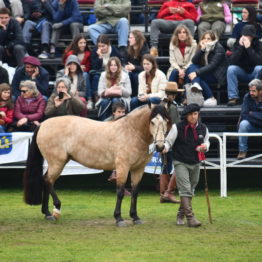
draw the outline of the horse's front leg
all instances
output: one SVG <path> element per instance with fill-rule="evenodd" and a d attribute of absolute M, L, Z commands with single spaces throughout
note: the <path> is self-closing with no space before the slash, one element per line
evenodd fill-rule
<path fill-rule="evenodd" d="M 138 190 L 138 186 L 140 182 L 144 172 L 144 167 L 142 168 L 138 169 L 140 170 L 131 171 L 131 182 L 132 188 L 131 197 L 130 216 L 133 219 L 133 223 L 136 224 L 141 224 L 144 222 L 138 217 L 137 212 L 137 204 Z"/>

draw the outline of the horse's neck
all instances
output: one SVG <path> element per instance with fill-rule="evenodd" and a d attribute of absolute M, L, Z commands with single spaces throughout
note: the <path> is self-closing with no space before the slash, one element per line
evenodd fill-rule
<path fill-rule="evenodd" d="M 145 107 L 146 108 L 138 109 L 136 110 L 138 111 L 133 113 L 135 114 L 130 115 L 130 120 L 129 127 L 132 127 L 136 135 L 137 136 L 141 138 L 146 144 L 151 144 L 153 139 L 151 134 L 150 133 L 149 128 L 150 120 L 149 122 L 150 114 L 151 112 L 149 108 Z"/>

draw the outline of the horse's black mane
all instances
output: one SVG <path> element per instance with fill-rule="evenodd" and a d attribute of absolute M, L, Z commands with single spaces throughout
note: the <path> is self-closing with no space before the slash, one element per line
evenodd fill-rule
<path fill-rule="evenodd" d="M 171 123 L 171 120 L 168 112 L 165 106 L 161 105 L 156 105 L 152 110 L 151 112 L 150 119 L 153 119 L 154 118 L 159 114 L 165 119 L 170 121 Z"/>

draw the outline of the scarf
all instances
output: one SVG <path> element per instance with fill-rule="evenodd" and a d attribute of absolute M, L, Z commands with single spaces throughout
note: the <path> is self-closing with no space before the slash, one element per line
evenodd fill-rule
<path fill-rule="evenodd" d="M 105 68 L 109 60 L 111 52 L 112 52 L 112 48 L 110 45 L 109 48 L 108 53 L 103 54 L 102 53 L 100 58 L 103 59 L 103 67 Z"/>
<path fill-rule="evenodd" d="M 184 132 L 184 136 L 186 140 L 188 129 L 191 128 L 192 128 L 194 140 L 197 141 L 198 139 L 198 135 L 196 129 L 196 128 L 198 124 L 199 123 L 197 123 L 193 125 L 191 124 L 187 124 L 185 127 Z"/>
<path fill-rule="evenodd" d="M 208 63 L 208 56 L 211 51 L 214 50 L 215 46 L 217 42 L 217 40 L 207 43 L 205 49 L 202 51 L 206 52 L 204 53 L 204 57 L 205 65 L 209 64 Z"/>
<path fill-rule="evenodd" d="M 179 41 L 178 46 L 181 53 L 184 58 L 185 51 L 186 45 L 186 43 L 185 42 Z"/>

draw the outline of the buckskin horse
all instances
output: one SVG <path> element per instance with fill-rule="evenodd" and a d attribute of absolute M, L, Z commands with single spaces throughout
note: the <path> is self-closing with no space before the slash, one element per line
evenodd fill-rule
<path fill-rule="evenodd" d="M 130 170 L 131 177 L 131 197 L 130 216 L 133 220 L 133 224 L 141 224 L 142 220 L 137 216 L 137 205 L 138 187 L 144 172 L 144 168 L 151 158 L 152 154 L 149 151 L 149 145 L 154 143 L 156 150 L 160 152 L 164 147 L 164 139 L 170 123 L 166 109 L 160 105 L 153 107 L 147 105 L 138 108 L 118 120 L 102 122 L 75 116 L 64 116 L 51 118 L 43 122 L 40 127 L 35 132 L 32 139 L 29 151 L 24 177 L 24 199 L 27 204 L 32 205 L 38 205 L 42 204 L 42 212 L 47 220 L 55 220 L 59 218 L 61 213 L 61 203 L 54 189 L 54 184 L 60 175 L 66 163 L 71 159 L 87 167 L 106 170 L 116 170 L 117 176 L 117 199 L 114 214 L 117 226 L 127 226 L 121 215 L 121 206 L 124 195 L 124 187 Z M 53 199 L 54 209 L 51 215 L 48 207 L 49 197 L 50 193 Z M 48 169 L 43 176 L 43 158 L 45 158 L 48 164 Z"/>

